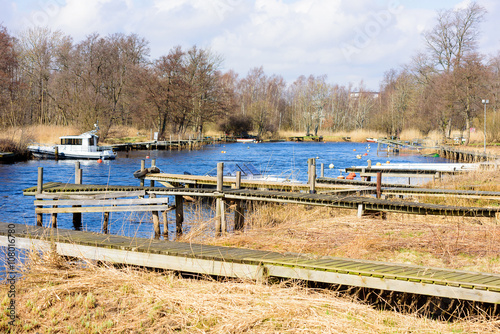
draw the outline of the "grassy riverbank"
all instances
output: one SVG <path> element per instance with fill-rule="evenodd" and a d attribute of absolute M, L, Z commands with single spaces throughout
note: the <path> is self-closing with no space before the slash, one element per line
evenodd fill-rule
<path fill-rule="evenodd" d="M 379 310 L 355 300 L 350 295 L 340 295 L 333 291 L 307 287 L 298 282 L 273 283 L 230 280 L 216 281 L 210 278 L 195 279 L 168 272 L 156 272 L 133 268 L 118 268 L 87 262 L 69 262 L 51 253 L 40 256 L 33 253 L 23 268 L 23 279 L 16 283 L 16 308 L 18 320 L 15 328 L 9 328 L 6 308 L 9 302 L 6 285 L 0 285 L 0 299 L 3 310 L 0 320 L 0 331 L 18 333 L 233 333 L 499 333 L 500 319 L 487 319 L 481 316 L 463 317 L 449 322 L 432 319 L 421 314 Z M 192 226 L 191 232 L 183 237 L 183 241 L 266 250 L 346 257 L 487 272 L 500 273 L 500 225 L 492 219 L 388 214 L 386 221 L 369 217 L 358 219 L 354 210 L 343 210 L 287 205 L 267 205 L 258 207 L 247 217 L 245 233 L 229 234 L 221 238 L 206 237 L 213 224 L 200 214 L 198 224 Z M 454 189 L 473 187 L 498 191 L 499 177 L 498 172 L 485 172 L 446 180 L 439 187 Z"/>
<path fill-rule="evenodd" d="M 60 136 L 80 134 L 82 131 L 73 126 L 39 125 L 34 126 L 20 127 L 14 127 L 3 129 L 0 135 L 0 139 L 4 139 L 22 143 L 31 141 L 50 144 L 56 144 Z M 114 143 L 144 141 L 151 140 L 152 130 L 140 130 L 134 127 L 118 126 L 113 126 L 110 129 L 106 138 L 106 143 Z M 363 130 L 331 132 L 322 130 L 317 135 L 322 136 L 325 141 L 343 141 L 347 138 L 354 142 L 364 142 L 368 138 L 372 138 L 387 137 L 385 133 L 374 131 Z M 427 138 L 434 141 L 441 141 L 441 135 L 436 132 L 425 135 L 417 130 L 404 130 L 399 137 L 401 140 L 410 141 L 414 139 L 422 139 Z M 281 131 L 276 134 L 274 139 L 284 139 L 296 136 L 305 136 L 304 132 L 285 131 Z M 481 132 L 471 133 L 471 144 L 476 145 L 483 144 L 483 135 Z M 204 135 L 217 137 L 224 135 L 220 132 L 209 128 Z M 186 138 L 190 135 L 196 135 L 193 133 L 185 133 Z M 452 137 L 461 135 L 458 133 L 452 133 Z M 177 133 L 173 137 L 177 138 Z"/>

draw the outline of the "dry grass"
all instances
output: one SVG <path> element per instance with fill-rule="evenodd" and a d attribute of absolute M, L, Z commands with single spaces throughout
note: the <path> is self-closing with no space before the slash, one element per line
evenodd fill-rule
<path fill-rule="evenodd" d="M 420 130 L 414 129 L 409 129 L 407 130 L 403 130 L 399 136 L 401 140 L 406 141 L 410 141 L 414 139 L 421 139 L 425 137 Z"/>
<path fill-rule="evenodd" d="M 344 131 L 335 132 L 321 131 L 318 132 L 318 135 L 323 136 L 324 141 L 344 141 L 343 138 L 350 137 L 352 142 L 365 142 L 367 138 L 374 138 L 385 137 L 386 135 L 381 132 L 374 131 L 360 130 L 351 131 L 350 132 Z M 296 136 L 303 136 L 306 134 L 301 132 L 287 131 L 280 131 L 280 137 L 285 138 Z"/>
<path fill-rule="evenodd" d="M 69 135 L 76 135 L 82 133 L 75 127 L 66 126 L 46 125 L 38 125 L 34 126 L 30 126 L 22 129 L 11 129 L 17 133 L 22 133 L 26 137 L 35 142 L 42 143 L 50 144 L 54 144 L 59 143 L 59 137 Z"/>
<path fill-rule="evenodd" d="M 228 234 L 221 238 L 206 238 L 213 225 L 204 225 L 207 230 L 203 234 L 199 229 L 194 236 L 189 234 L 183 237 L 185 241 L 200 242 L 217 245 L 283 252 L 290 252 L 323 256 L 332 256 L 402 263 L 438 267 L 500 273 L 500 228 L 491 218 L 470 218 L 433 216 L 431 217 L 389 213 L 386 220 L 366 217 L 358 220 L 354 211 L 323 208 L 272 204 L 257 207 L 251 215 L 247 215 L 245 232 Z"/>
<path fill-rule="evenodd" d="M 455 333 L 459 332 L 494 333 L 498 331 L 500 323 L 478 318 L 448 323 L 396 312 L 375 310 L 370 307 L 338 296 L 332 291 L 310 289 L 291 282 L 271 284 L 229 280 L 220 282 L 209 279 L 202 280 L 182 278 L 170 273 L 157 273 L 132 268 L 118 269 L 113 267 L 97 266 L 92 263 L 70 264 L 50 253 L 41 258 L 33 254 L 24 273 L 24 279 L 17 282 L 17 327 L 8 329 L 6 312 L 2 312 L 0 328 L 3 332 L 20 333 L 170 333 L 178 332 L 191 333 L 428 333 Z M 4 308 L 9 302 L 6 286 L 1 285 L 0 296 Z"/>

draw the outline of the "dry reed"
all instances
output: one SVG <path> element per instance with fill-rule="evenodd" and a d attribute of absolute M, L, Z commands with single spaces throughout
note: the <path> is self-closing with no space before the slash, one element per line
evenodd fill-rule
<path fill-rule="evenodd" d="M 176 332 L 195 333 L 415 333 L 437 332 L 442 333 L 470 332 L 493 333 L 499 330 L 500 322 L 482 319 L 461 320 L 449 323 L 397 312 L 375 310 L 368 306 L 343 298 L 339 298 L 335 292 L 308 288 L 296 283 L 269 284 L 235 280 L 215 281 L 211 279 L 194 279 L 184 278 L 168 272 L 155 272 L 131 268 L 118 269 L 111 266 L 98 266 L 91 262 L 69 263 L 53 254 L 47 253 L 42 256 L 33 254 L 26 264 L 22 280 L 17 281 L 16 294 L 18 320 L 14 328 L 9 328 L 6 312 L 1 312 L 0 331 L 15 333 L 172 333 Z M 9 302 L 6 285 L 1 285 L 0 299 L 4 308 Z"/>

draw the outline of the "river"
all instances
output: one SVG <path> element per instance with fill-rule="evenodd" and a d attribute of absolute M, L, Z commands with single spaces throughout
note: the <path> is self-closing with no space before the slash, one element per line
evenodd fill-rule
<path fill-rule="evenodd" d="M 306 181 L 307 177 L 307 158 L 317 158 L 318 172 L 320 164 L 325 163 L 325 177 L 337 177 L 345 167 L 366 165 L 369 158 L 373 164 L 388 162 L 396 163 L 449 162 L 445 159 L 426 157 L 419 155 L 388 155 L 384 153 L 377 155 L 377 144 L 353 143 L 280 142 L 274 143 L 245 144 L 241 143 L 205 146 L 203 149 L 191 151 L 131 151 L 127 157 L 125 152 L 120 152 L 116 160 L 99 163 L 95 161 L 81 161 L 83 184 L 138 185 L 139 181 L 132 176 L 133 172 L 139 169 L 141 160 L 146 159 L 146 166 L 150 166 L 152 159 L 156 159 L 156 164 L 163 172 L 182 174 L 186 172 L 197 175 L 203 175 L 216 167 L 217 163 L 250 162 L 264 174 L 281 176 Z M 23 196 L 22 190 L 36 185 L 38 167 L 44 167 L 44 182 L 74 182 L 75 162 L 70 160 L 32 160 L 11 164 L 0 164 L 0 222 L 35 225 L 35 218 L 33 200 L 33 196 Z M 151 237 L 152 229 L 148 213 L 112 213 L 110 221 L 110 233 L 130 236 Z M 83 230 L 100 231 L 102 220 L 102 214 L 83 214 Z M 62 228 L 73 228 L 71 214 L 60 214 L 58 218 L 58 226 Z M 44 225 L 48 225 L 49 215 L 44 215 Z M 170 222 L 174 222 L 173 211 L 169 217 Z M 332 163 L 334 168 L 327 168 Z M 189 220 L 189 212 L 185 218 Z"/>

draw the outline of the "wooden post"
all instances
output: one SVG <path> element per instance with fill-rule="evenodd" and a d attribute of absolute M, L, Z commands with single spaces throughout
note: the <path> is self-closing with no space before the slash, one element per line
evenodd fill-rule
<path fill-rule="evenodd" d="M 323 179 L 324 175 L 324 163 L 321 163 L 321 168 L 320 175 Z"/>
<path fill-rule="evenodd" d="M 223 217 L 222 218 L 223 205 L 222 198 L 217 196 L 216 201 L 216 213 L 215 211 L 216 221 L 215 232 L 216 236 L 220 236 L 221 234 L 223 225 L 225 226 L 222 221 Z M 223 187 L 223 172 L 224 164 L 222 163 L 218 163 L 217 166 L 217 192 L 221 194 Z"/>
<path fill-rule="evenodd" d="M 38 167 L 38 171 L 37 188 L 37 195 L 38 195 L 42 194 L 43 190 L 43 167 Z M 37 225 L 38 226 L 43 226 L 43 214 L 41 213 L 37 213 L 36 219 Z M 41 208 L 43 206 L 37 206 L 37 208 Z"/>
<path fill-rule="evenodd" d="M 104 212 L 103 224 L 102 231 L 104 234 L 108 234 L 109 232 L 108 226 L 109 222 L 109 217 L 110 213 L 108 212 Z"/>
<path fill-rule="evenodd" d="M 235 231 L 240 231 L 244 229 L 244 209 L 242 206 L 242 201 L 240 200 L 235 200 L 235 204 L 234 223 L 234 227 Z M 241 172 L 239 171 L 237 172 L 236 173 L 236 189 L 240 189 L 241 187 Z"/>
<path fill-rule="evenodd" d="M 309 173 L 310 177 L 310 194 L 314 194 L 316 193 L 315 189 L 316 171 L 316 162 L 314 158 L 312 159 L 311 160 L 311 164 L 309 169 L 310 169 Z"/>
<path fill-rule="evenodd" d="M 241 189 L 241 171 L 237 171 L 236 174 L 235 189 Z"/>
<path fill-rule="evenodd" d="M 168 240 L 168 217 L 167 212 L 166 210 L 162 212 L 163 224 L 163 236 L 164 240 Z"/>
<path fill-rule="evenodd" d="M 52 228 L 57 228 L 57 213 L 52 213 L 51 216 L 51 222 Z M 53 208 L 57 208 L 56 204 L 55 206 L 54 204 Z M 54 201 L 56 201 L 55 199 Z"/>
<path fill-rule="evenodd" d="M 184 216 L 183 213 L 183 196 L 179 195 L 175 195 L 176 219 L 176 234 L 177 238 L 178 236 L 182 235 L 182 228 Z"/>
<path fill-rule="evenodd" d="M 55 153 L 54 151 L 55 157 L 56 162 L 58 159 L 59 150 L 58 152 L 58 146 L 55 146 Z"/>
<path fill-rule="evenodd" d="M 73 223 L 74 229 L 78 231 L 81 230 L 82 218 L 82 213 L 73 213 Z M 76 160 L 75 165 L 75 184 L 82 184 L 82 169 L 80 169 L 80 162 Z M 78 205 L 76 205 L 72 207 L 81 207 Z"/>
<path fill-rule="evenodd" d="M 363 204 L 358 204 L 357 218 L 362 218 L 362 217 L 364 213 L 364 211 Z"/>
<path fill-rule="evenodd" d="M 159 215 L 158 211 L 152 211 L 153 223 L 154 235 L 154 239 L 160 239 L 161 232 L 160 231 Z M 152 198 L 156 198 L 156 194 L 150 194 L 149 197 Z"/>
<path fill-rule="evenodd" d="M 377 198 L 380 198 L 381 196 L 381 184 L 382 176 L 382 172 L 377 172 L 377 184 L 376 186 Z"/>
<path fill-rule="evenodd" d="M 151 167 L 155 167 L 156 165 L 156 159 L 152 159 L 151 163 Z M 150 180 L 150 186 L 153 187 L 155 186 L 155 182 L 154 180 Z"/>
<path fill-rule="evenodd" d="M 145 160 L 141 160 L 141 166 L 140 170 L 143 171 L 145 170 Z M 144 186 L 144 178 L 141 178 L 140 181 L 140 186 Z"/>
<path fill-rule="evenodd" d="M 311 182 L 311 164 L 310 160 L 312 159 L 308 159 L 307 174 L 307 184 L 309 185 Z"/>

